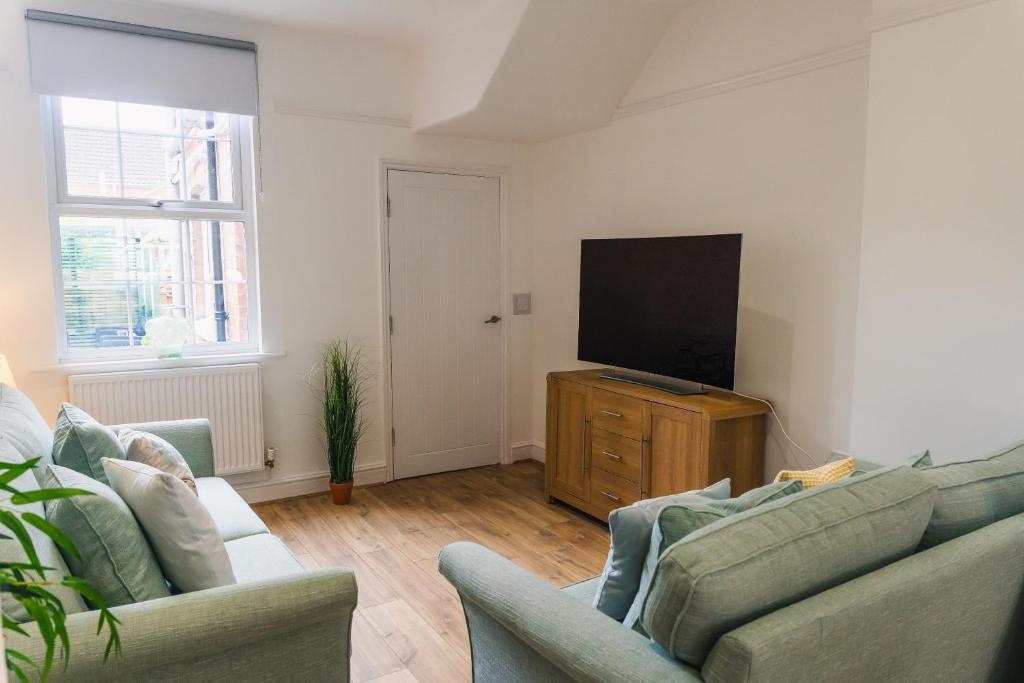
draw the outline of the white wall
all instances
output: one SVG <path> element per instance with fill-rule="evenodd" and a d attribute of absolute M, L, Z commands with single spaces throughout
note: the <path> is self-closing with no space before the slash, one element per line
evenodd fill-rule
<path fill-rule="evenodd" d="M 1019 346 L 1024 330 L 1024 183 L 1024 1 L 996 0 L 879 32 L 873 35 L 855 392 L 852 409 L 852 447 L 865 458 L 894 463 L 919 449 L 930 448 L 939 462 L 974 457 L 1024 437 L 1024 357 Z M 892 11 L 917 8 L 924 3 L 890 2 Z"/>
<path fill-rule="evenodd" d="M 783 458 L 776 429 L 769 440 L 768 477 L 784 465 L 808 466 L 825 460 L 830 450 L 847 446 L 858 272 L 868 65 L 866 58 L 618 120 L 606 128 L 549 142 L 532 149 L 534 214 L 533 434 L 538 443 L 544 439 L 544 374 L 581 366 L 576 360 L 579 250 L 580 238 L 744 232 L 737 389 L 774 400 L 795 439 L 814 455 L 814 461 L 796 454 Z M 832 13 L 811 11 L 819 2 L 804 0 L 805 14 L 793 11 L 788 32 L 776 31 L 774 39 L 787 44 L 768 51 L 760 42 L 735 62 L 740 71 L 723 73 L 714 49 L 702 61 L 674 64 L 678 52 L 695 41 L 740 51 L 749 26 L 731 19 L 762 4 L 751 0 L 736 2 L 700 2 L 681 11 L 633 88 L 633 100 L 659 97 L 679 88 L 734 78 L 823 51 L 819 35 L 838 35 L 836 49 L 864 35 L 865 2 L 854 26 L 836 31 Z M 699 50 L 687 60 L 702 58 Z"/>
<path fill-rule="evenodd" d="M 334 118 L 349 114 L 409 118 L 409 59 L 401 49 L 331 36 L 275 28 L 212 15 L 175 12 L 138 4 L 38 0 L 31 7 L 256 40 L 260 49 L 264 198 L 257 206 L 264 338 L 268 350 L 287 354 L 263 363 L 266 443 L 277 448 L 278 466 L 271 472 L 248 478 L 260 483 L 288 483 L 272 492 L 282 496 L 323 488 L 325 467 L 312 418 L 316 408 L 301 379 L 322 344 L 332 337 L 347 336 L 364 344 L 378 378 L 382 344 L 378 159 L 508 167 L 511 281 L 513 291 L 529 291 L 528 168 L 526 152 L 522 146 L 415 135 L 406 127 L 368 125 Z M 41 121 L 38 99 L 30 93 L 23 14 L 28 2 L 9 2 L 0 7 L 0 151 L 8 162 L 0 166 L 0 347 L 8 357 L 19 383 L 51 421 L 66 394 L 65 372 L 43 370 L 57 363 Z M 512 442 L 530 439 L 529 317 L 507 317 L 512 339 Z M 370 397 L 371 430 L 358 452 L 357 468 L 378 467 L 384 460 L 383 411 L 378 383 Z M 324 117 L 292 116 L 274 112 L 298 108 L 323 111 Z"/>

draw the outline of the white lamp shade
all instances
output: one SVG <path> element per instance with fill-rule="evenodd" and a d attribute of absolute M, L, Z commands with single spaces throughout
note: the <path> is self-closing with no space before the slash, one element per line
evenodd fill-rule
<path fill-rule="evenodd" d="M 5 384 L 13 388 L 17 388 L 17 387 L 13 374 L 7 361 L 4 355 L 0 355 L 0 384 Z"/>

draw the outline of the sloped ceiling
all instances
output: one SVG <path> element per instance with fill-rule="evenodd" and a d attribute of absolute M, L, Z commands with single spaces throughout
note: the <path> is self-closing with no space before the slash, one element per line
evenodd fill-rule
<path fill-rule="evenodd" d="M 671 0 L 486 0 L 445 33 L 426 44 L 415 59 L 413 127 L 419 132 L 517 142 L 537 142 L 606 125 L 682 2 Z"/>

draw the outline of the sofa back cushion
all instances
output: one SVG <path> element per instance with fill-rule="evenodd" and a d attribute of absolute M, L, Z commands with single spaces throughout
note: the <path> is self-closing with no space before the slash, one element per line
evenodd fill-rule
<path fill-rule="evenodd" d="M 88 608 L 78 593 L 72 589 L 59 585 L 61 580 L 70 573 L 55 543 L 34 525 L 24 524 L 41 564 L 52 569 L 44 573 L 44 578 L 56 584 L 46 588 L 57 597 L 68 614 L 84 611 Z M 28 562 L 28 557 L 20 544 L 5 527 L 3 535 L 10 538 L 0 538 L 0 558 L 8 562 Z M 27 611 L 10 594 L 5 592 L 0 603 L 4 616 L 20 623 L 31 619 Z M 19 515 L 29 512 L 41 517 L 45 515 L 43 503 L 39 502 L 25 505 L 13 505 L 9 495 L 4 494 L 0 499 L 0 510 L 9 511 Z M 26 461 L 7 439 L 0 439 L 0 463 L 20 464 Z M 19 492 L 37 491 L 40 487 L 33 473 L 25 472 L 10 483 Z M 39 576 L 33 573 L 32 580 L 39 580 Z"/>
<path fill-rule="evenodd" d="M 722 520 L 692 534 L 668 550 L 658 562 L 641 615 L 641 623 L 650 637 L 679 659 L 699 667 L 718 638 L 738 626 L 911 554 L 919 543 L 930 518 L 936 487 L 919 472 L 907 467 L 880 470 L 818 487 Z"/>
<path fill-rule="evenodd" d="M 62 552 L 70 569 L 76 576 L 87 579 L 92 587 L 109 607 L 167 597 L 170 593 L 158 563 L 143 532 L 127 504 L 108 486 L 85 475 L 57 465 L 50 465 L 47 469 L 45 488 L 72 488 L 86 491 L 92 494 L 54 500 L 47 507 L 45 518 L 73 542 L 79 557 Z"/>
<path fill-rule="evenodd" d="M 50 462 L 53 445 L 53 433 L 34 405 L 23 393 L 6 385 L 0 384 L 0 440 L 5 441 L 27 461 L 34 458 L 42 458 L 33 470 L 38 484 L 42 483 L 45 466 Z"/>
<path fill-rule="evenodd" d="M 113 430 L 101 424 L 84 411 L 68 403 L 63 403 L 55 423 L 52 459 L 54 463 L 86 475 L 105 484 L 109 483 L 100 461 L 105 457 L 119 459 L 124 459 L 125 455 L 124 448 Z"/>
<path fill-rule="evenodd" d="M 625 618 L 636 597 L 640 586 L 643 567 L 649 548 L 653 527 L 660 511 L 669 505 L 680 502 L 729 499 L 732 482 L 728 479 L 724 479 L 702 490 L 693 491 L 645 500 L 612 511 L 609 516 L 610 544 L 608 556 L 594 595 L 593 604 L 594 608 L 619 621 Z"/>
<path fill-rule="evenodd" d="M 938 487 L 933 513 L 921 543 L 922 547 L 931 547 L 976 530 L 1002 519 L 1024 512 L 1024 442 L 1018 442 L 982 459 L 972 461 L 938 465 L 922 469 L 921 473 Z"/>

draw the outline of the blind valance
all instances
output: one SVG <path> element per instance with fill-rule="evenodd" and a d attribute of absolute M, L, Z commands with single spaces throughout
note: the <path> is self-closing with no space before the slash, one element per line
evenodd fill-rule
<path fill-rule="evenodd" d="M 256 45 L 250 42 L 138 25 L 32 10 L 25 13 L 28 21 L 32 88 L 38 94 L 79 97 L 249 115 L 256 115 L 258 99 Z"/>

